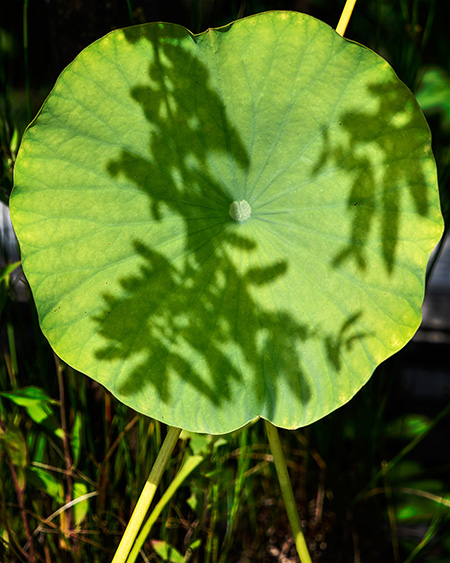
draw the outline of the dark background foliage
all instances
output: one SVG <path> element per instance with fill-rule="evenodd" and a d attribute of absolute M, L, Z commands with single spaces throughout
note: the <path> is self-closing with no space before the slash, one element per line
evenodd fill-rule
<path fill-rule="evenodd" d="M 281 434 L 313 561 L 330 562 L 442 562 L 450 560 L 449 511 L 450 452 L 448 447 L 450 374 L 448 364 L 450 334 L 448 249 L 442 244 L 431 265 L 422 327 L 409 345 L 377 370 L 370 382 L 348 405 L 308 428 Z M 166 430 L 162 426 L 124 407 L 92 381 L 58 362 L 39 330 L 35 310 L 21 274 L 8 272 L 7 266 L 18 257 L 3 205 L 0 250 L 0 302 L 2 358 L 0 372 L 0 561 L 109 561 Z M 0 7 L 0 199 L 6 205 L 12 186 L 13 164 L 23 130 L 39 108 L 62 69 L 88 44 L 115 28 L 151 21 L 174 21 L 197 33 L 267 9 L 285 9 L 306 12 L 336 27 L 344 2 L 333 0 L 172 0 L 2 0 Z M 205 459 L 165 508 L 149 537 L 173 546 L 189 560 L 197 562 L 296 561 L 292 541 L 262 425 L 258 424 L 221 438 L 197 437 L 180 441 L 164 481 L 167 487 L 186 455 L 199 452 Z M 450 128 L 449 43 L 446 0 L 359 0 L 345 36 L 375 50 L 389 61 L 399 76 L 418 96 L 432 129 L 443 211 L 448 225 L 450 164 Z M 164 560 L 147 541 L 142 561 Z M 93 494 L 86 501 L 55 515 L 59 508 L 84 494 Z M 24 397 L 17 392 L 31 386 Z"/>

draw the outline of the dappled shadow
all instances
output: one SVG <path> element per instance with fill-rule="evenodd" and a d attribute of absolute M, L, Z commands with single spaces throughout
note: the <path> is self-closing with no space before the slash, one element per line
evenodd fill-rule
<path fill-rule="evenodd" d="M 116 392 L 125 400 L 136 396 L 156 396 L 163 403 L 182 401 L 184 396 L 202 398 L 214 405 L 234 402 L 246 409 L 246 397 L 251 398 L 252 410 L 242 415 L 242 422 L 258 414 L 271 418 L 280 390 L 291 393 L 306 406 L 312 392 L 310 387 L 311 375 L 305 376 L 301 350 L 306 341 L 325 337 L 306 320 L 298 323 L 298 315 L 277 306 L 276 285 L 290 269 L 289 256 L 273 260 L 260 246 L 255 231 L 232 219 L 229 213 L 230 204 L 239 197 L 239 171 L 246 171 L 250 164 L 248 154 L 233 124 L 229 120 L 218 82 L 214 83 L 200 57 L 194 55 L 195 41 L 192 37 L 187 48 L 185 31 L 168 25 L 162 38 L 156 26 L 141 28 L 148 42 L 150 63 L 146 82 L 130 88 L 130 95 L 148 122 L 148 144 L 139 154 L 124 148 L 119 156 L 108 163 L 108 173 L 119 182 L 126 181 L 148 197 L 148 238 L 135 237 L 129 253 L 136 257 L 136 273 L 119 279 L 120 288 L 103 294 L 104 310 L 96 318 L 104 343 L 96 352 L 97 359 L 122 362 L 124 366 L 115 385 Z M 361 337 L 349 328 L 362 315 L 360 311 L 335 335 L 327 333 L 329 345 L 324 352 L 338 373 L 341 369 L 340 350 Z M 136 41 L 136 30 L 127 32 L 129 41 Z"/>
<path fill-rule="evenodd" d="M 353 327 L 362 316 L 362 311 L 358 311 L 345 320 L 336 335 L 324 335 L 324 342 L 327 354 L 329 360 L 338 373 L 342 367 L 342 362 L 341 349 L 343 348 L 350 352 L 355 342 L 360 342 L 370 336 L 362 331 L 354 332 Z"/>
<path fill-rule="evenodd" d="M 251 289 L 272 284 L 290 267 L 287 260 L 247 268 L 246 257 L 257 254 L 257 244 L 228 213 L 238 189 L 222 184 L 221 174 L 233 178 L 235 169 L 246 170 L 249 164 L 247 153 L 235 129 L 227 119 L 226 110 L 217 90 L 212 87 L 206 67 L 187 50 L 180 51 L 180 31 L 167 26 L 164 39 L 159 38 L 155 27 L 145 28 L 153 57 L 149 70 L 149 83 L 132 88 L 129 95 L 139 104 L 149 124 L 148 155 L 144 157 L 123 149 L 120 158 L 109 162 L 108 171 L 115 178 L 127 178 L 149 197 L 149 240 L 134 239 L 132 252 L 139 256 L 139 268 L 135 275 L 120 280 L 121 294 L 104 293 L 105 311 L 96 318 L 106 344 L 96 352 L 99 359 L 139 360 L 117 386 L 118 393 L 126 397 L 152 386 L 163 403 L 173 399 L 173 391 L 180 383 L 198 391 L 214 404 L 233 400 L 230 383 L 237 382 L 270 412 L 270 401 L 276 401 L 276 387 L 264 380 L 266 372 L 284 379 L 294 393 L 301 392 L 303 401 L 308 401 L 309 390 L 302 378 L 298 344 L 313 336 L 306 324 L 300 324 L 286 311 L 269 309 L 255 299 Z M 136 330 L 136 319 L 147 320 Z M 211 162 L 211 155 L 219 155 L 219 159 Z"/>
<path fill-rule="evenodd" d="M 186 260 L 177 267 L 163 256 L 137 241 L 134 249 L 142 259 L 139 274 L 121 281 L 126 296 L 118 298 L 106 293 L 104 297 L 107 308 L 98 319 L 101 324 L 100 333 L 110 342 L 97 353 L 98 357 L 127 359 L 143 352 L 145 358 L 121 384 L 119 390 L 125 396 L 151 384 L 165 403 L 172 398 L 169 383 L 173 377 L 183 379 L 188 385 L 198 389 L 214 404 L 231 399 L 230 381 L 242 381 L 241 360 L 263 378 L 263 372 L 274 360 L 281 376 L 287 378 L 294 390 L 298 391 L 300 377 L 299 358 L 294 345 L 312 336 L 307 326 L 295 322 L 285 310 L 276 314 L 266 311 L 254 301 L 251 294 L 252 276 L 257 278 L 256 284 L 266 275 L 264 269 L 252 272 L 249 278 L 243 278 L 224 250 L 209 258 L 213 260 L 212 268 L 198 267 Z M 143 316 L 144 310 L 150 322 L 136 331 L 135 319 Z M 251 391 L 263 399 L 266 389 L 260 385 L 254 385 Z M 240 362 L 229 353 L 230 345 L 242 354 Z M 235 307 L 240 303 L 244 305 L 237 321 Z M 187 361 L 185 356 L 197 358 L 197 363 Z M 270 283 L 271 272 L 267 272 L 265 283 Z M 223 275 L 226 283 L 221 287 L 219 280 Z M 285 334 L 292 340 L 286 342 Z"/>
<path fill-rule="evenodd" d="M 387 272 L 392 275 L 396 261 L 399 239 L 400 209 L 404 198 L 411 198 L 416 212 L 423 217 L 428 213 L 427 183 L 423 169 L 423 158 L 430 156 L 424 152 L 424 136 L 428 135 L 424 128 L 421 113 L 405 107 L 405 87 L 395 79 L 387 82 L 369 85 L 368 90 L 379 102 L 377 110 L 350 111 L 336 117 L 341 133 L 338 141 L 331 141 L 328 131 L 324 130 L 322 152 L 313 170 L 315 176 L 334 168 L 337 173 L 347 174 L 351 181 L 347 203 L 347 207 L 351 225 L 348 242 L 334 258 L 333 265 L 337 267 L 352 259 L 362 272 L 368 268 L 367 248 L 372 234 L 380 241 L 383 263 Z"/>

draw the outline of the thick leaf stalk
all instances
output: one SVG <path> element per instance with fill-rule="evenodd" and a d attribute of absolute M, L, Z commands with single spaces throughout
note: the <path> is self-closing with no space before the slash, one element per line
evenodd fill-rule
<path fill-rule="evenodd" d="M 112 563 L 125 563 L 134 543 L 149 508 L 166 467 L 180 435 L 181 429 L 170 426 L 167 435 L 152 468 L 126 529 L 112 561 Z"/>
<path fill-rule="evenodd" d="M 135 543 L 126 563 L 135 563 L 140 551 L 154 524 L 167 504 L 184 481 L 189 475 L 203 460 L 203 456 L 195 455 L 188 458 L 159 501 L 148 518 L 135 542 Z"/>

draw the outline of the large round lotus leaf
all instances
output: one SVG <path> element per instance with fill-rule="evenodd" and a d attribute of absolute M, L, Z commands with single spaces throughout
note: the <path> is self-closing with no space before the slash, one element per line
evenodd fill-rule
<path fill-rule="evenodd" d="M 259 416 L 287 429 L 307 425 L 344 404 L 366 383 L 376 366 L 407 343 L 419 325 L 427 258 L 443 231 L 428 127 L 411 93 L 382 58 L 358 44 L 345 40 L 320 21 L 298 13 L 269 12 L 194 36 L 181 26 L 154 23 L 113 32 L 85 49 L 61 76 L 39 114 L 25 134 L 16 167 L 15 188 L 11 203 L 13 222 L 22 248 L 24 269 L 34 295 L 44 333 L 59 357 L 99 382 L 130 407 L 169 424 L 195 431 L 218 433 L 230 431 Z"/>

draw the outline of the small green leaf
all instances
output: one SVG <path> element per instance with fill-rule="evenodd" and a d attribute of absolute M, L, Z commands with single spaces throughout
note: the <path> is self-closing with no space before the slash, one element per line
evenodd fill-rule
<path fill-rule="evenodd" d="M 13 131 L 11 138 L 10 147 L 12 155 L 16 154 L 20 141 L 20 136 L 18 128 L 14 128 Z"/>
<path fill-rule="evenodd" d="M 25 408 L 30 418 L 36 423 L 41 425 L 54 435 L 61 439 L 63 438 L 63 431 L 56 423 L 53 417 L 53 411 L 50 405 L 58 403 L 48 396 L 43 389 L 31 386 L 16 390 L 0 393 L 0 396 L 5 397 L 17 405 Z"/>
<path fill-rule="evenodd" d="M 79 459 L 81 448 L 81 441 L 82 421 L 82 417 L 81 412 L 78 412 L 75 417 L 74 423 L 72 428 L 71 439 L 71 443 L 73 454 L 73 466 L 77 465 Z"/>
<path fill-rule="evenodd" d="M 393 438 L 405 439 L 409 439 L 413 438 L 417 435 L 423 433 L 432 424 L 429 418 L 420 414 L 410 414 L 400 418 L 390 423 L 386 430 L 386 435 Z"/>
<path fill-rule="evenodd" d="M 204 455 L 208 453 L 211 448 L 211 444 L 214 450 L 218 448 L 223 445 L 228 443 L 227 439 L 224 437 L 219 438 L 215 436 L 207 434 L 199 434 L 192 432 L 183 431 L 181 435 L 181 439 L 189 439 L 189 446 L 191 450 L 194 455 Z"/>
<path fill-rule="evenodd" d="M 196 539 L 189 545 L 189 549 L 194 550 L 201 546 L 201 539 Z"/>
<path fill-rule="evenodd" d="M 401 521 L 405 522 L 416 521 L 424 521 L 431 520 L 438 512 L 443 516 L 450 516 L 450 496 L 442 493 L 447 488 L 445 483 L 435 480 L 430 479 L 408 484 L 408 487 L 405 492 L 400 491 L 395 493 L 397 518 Z M 426 493 L 431 493 L 428 498 Z"/>
<path fill-rule="evenodd" d="M 183 436 L 189 440 L 189 446 L 191 450 L 194 455 L 205 455 L 210 449 L 211 443 L 214 439 L 211 435 L 205 434 L 199 434 L 192 432 L 183 431 Z"/>
<path fill-rule="evenodd" d="M 60 504 L 64 502 L 64 489 L 62 483 L 57 480 L 53 474 L 41 468 L 35 467 L 27 467 L 27 473 L 29 485 L 34 488 L 32 489 L 43 491 L 58 502 Z"/>
<path fill-rule="evenodd" d="M 228 444 L 228 440 L 222 437 L 220 438 L 218 438 L 214 439 L 213 444 L 213 449 L 217 449 L 224 445 Z"/>
<path fill-rule="evenodd" d="M 6 280 L 17 267 L 20 266 L 21 262 L 17 260 L 17 262 L 10 264 L 3 268 L 0 272 L 0 282 Z"/>
<path fill-rule="evenodd" d="M 3 309 L 5 305 L 8 293 L 8 290 L 10 282 L 10 277 L 12 273 L 21 263 L 20 261 L 8 265 L 1 270 L 0 271 L 0 314 Z"/>
<path fill-rule="evenodd" d="M 198 495 L 196 491 L 192 491 L 191 495 L 190 496 L 186 501 L 188 505 L 194 513 L 197 513 L 198 501 Z"/>
<path fill-rule="evenodd" d="M 429 69 L 424 75 L 422 81 L 422 85 L 417 95 L 417 100 L 424 111 L 441 111 L 443 115 L 446 126 L 450 126 L 450 77 L 441 69 Z"/>
<path fill-rule="evenodd" d="M 0 396 L 7 398 L 17 405 L 19 406 L 28 407 L 37 405 L 57 403 L 47 395 L 43 389 L 31 386 L 16 390 L 5 392 L 1 392 Z"/>
<path fill-rule="evenodd" d="M 418 498 L 414 498 L 407 502 L 402 503 L 396 507 L 396 518 L 399 522 L 406 523 L 410 523 L 411 521 L 422 520 L 428 520 L 431 515 L 424 513 L 424 505 L 430 504 L 423 499 Z"/>
<path fill-rule="evenodd" d="M 89 508 L 89 504 L 88 499 L 80 502 L 74 505 L 74 523 L 75 527 L 79 526 L 83 521 L 86 517 Z M 80 498 L 88 493 L 87 485 L 83 482 L 78 481 L 74 483 L 73 490 L 73 495 L 74 499 Z"/>
<path fill-rule="evenodd" d="M 161 540 L 152 540 L 151 544 L 154 550 L 165 562 L 170 563 L 185 563 L 185 558 L 172 546 L 166 542 Z"/>
<path fill-rule="evenodd" d="M 27 412 L 31 419 L 38 424 L 41 424 L 49 418 L 53 414 L 51 409 L 48 405 L 44 403 L 45 404 L 34 404 L 26 407 Z"/>
<path fill-rule="evenodd" d="M 49 432 L 53 434 L 60 439 L 63 439 L 64 433 L 62 429 L 57 425 L 53 416 L 53 411 L 47 402 L 40 404 L 34 404 L 26 407 L 26 410 L 31 419 L 36 423 L 41 425 Z"/>

